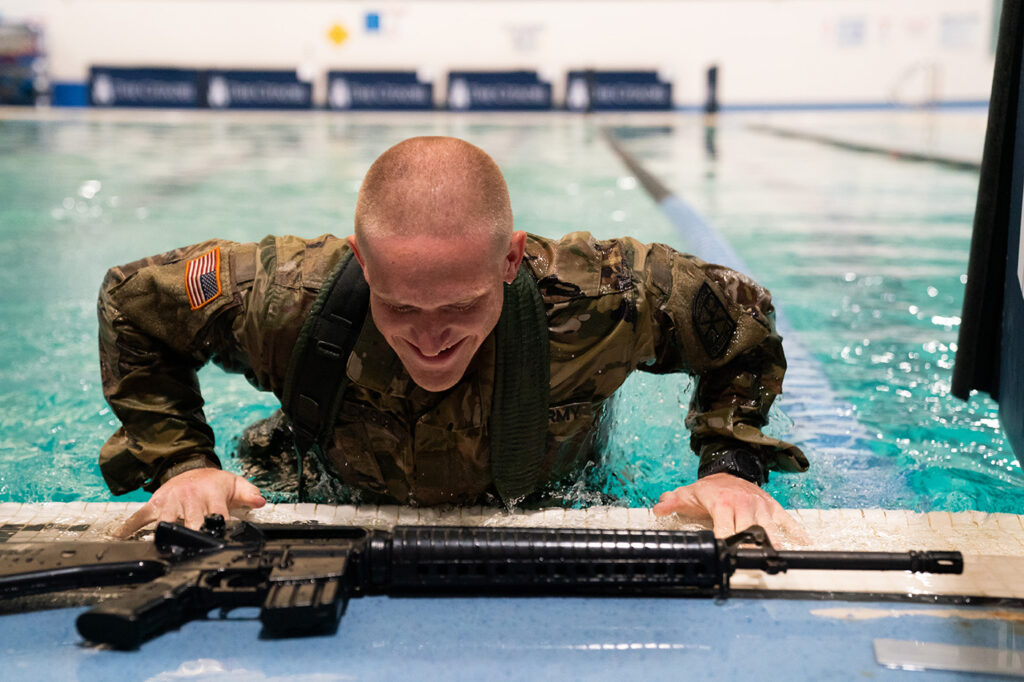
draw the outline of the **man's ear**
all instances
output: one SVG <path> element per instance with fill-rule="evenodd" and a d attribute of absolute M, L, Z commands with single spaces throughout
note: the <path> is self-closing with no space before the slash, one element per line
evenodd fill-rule
<path fill-rule="evenodd" d="M 350 247 L 352 250 L 355 257 L 364 271 L 364 275 L 365 277 L 366 264 L 363 256 L 360 252 L 355 235 L 353 234 L 346 238 Z"/>
<path fill-rule="evenodd" d="M 517 231 L 512 234 L 508 250 L 504 260 L 505 269 L 504 278 L 505 283 L 511 284 L 515 279 L 524 255 L 526 235 L 525 231 Z"/>

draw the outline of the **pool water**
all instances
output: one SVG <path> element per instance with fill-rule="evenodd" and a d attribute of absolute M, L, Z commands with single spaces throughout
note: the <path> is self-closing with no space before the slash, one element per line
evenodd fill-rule
<path fill-rule="evenodd" d="M 0 289 L 0 501 L 99 501 L 112 499 L 95 466 L 98 449 L 117 425 L 101 397 L 95 335 L 95 296 L 106 267 L 214 236 L 247 242 L 270 234 L 348 234 L 361 175 L 383 148 L 412 135 L 441 134 L 461 136 L 491 152 L 507 175 L 518 228 L 550 236 L 583 228 L 602 238 L 625 234 L 683 248 L 677 229 L 612 153 L 595 120 L 559 115 L 518 118 L 430 115 L 391 117 L 310 115 L 240 116 L 88 112 L 41 119 L 0 119 Z M 965 404 L 948 396 L 977 179 L 975 174 L 889 160 L 755 133 L 745 127 L 743 117 L 722 118 L 716 132 L 717 159 L 709 158 L 699 117 L 672 116 L 665 125 L 615 128 L 631 152 L 729 239 L 760 282 L 771 289 L 799 341 L 820 364 L 835 394 L 851 405 L 863 431 L 855 447 L 808 451 L 813 467 L 806 475 L 774 476 L 768 489 L 786 505 L 824 507 L 866 506 L 1019 512 L 1024 502 L 1024 476 L 1002 437 L 995 404 L 980 395 Z M 687 377 L 636 375 L 625 386 L 614 410 L 616 422 L 606 464 L 587 472 L 572 490 L 571 502 L 648 505 L 664 490 L 694 480 L 697 469 L 683 424 L 691 383 Z M 278 407 L 273 395 L 256 393 L 244 380 L 208 367 L 200 375 L 220 455 L 230 469 L 234 437 L 249 423 Z M 768 431 L 801 440 L 816 424 L 792 422 L 782 396 Z"/>
<path fill-rule="evenodd" d="M 701 142 L 707 134 L 698 119 L 666 129 L 628 131 L 627 145 L 632 153 L 716 227 L 733 245 L 758 280 L 770 288 L 801 342 L 818 358 L 835 392 L 853 406 L 857 421 L 868 430 L 870 450 L 878 457 L 861 459 L 863 466 L 881 468 L 900 480 L 895 487 L 880 481 L 876 505 L 952 511 L 971 509 L 1020 513 L 1024 497 L 1020 467 L 1001 432 L 996 404 L 980 395 L 965 403 L 949 395 L 978 180 L 978 174 L 841 150 L 811 142 L 780 139 L 748 129 L 748 119 L 734 118 L 719 125 L 714 160 Z M 920 125 L 944 131 L 942 148 L 966 158 L 968 141 L 950 136 L 975 130 L 978 159 L 982 145 L 984 112 L 952 113 L 917 120 Z M 905 120 L 876 128 L 873 143 L 907 147 L 907 118 L 894 112 L 889 118 Z M 818 115 L 816 129 L 838 137 L 850 132 L 852 114 L 841 114 L 833 132 L 831 115 Z M 849 494 L 842 489 L 827 491 L 817 507 Z"/>

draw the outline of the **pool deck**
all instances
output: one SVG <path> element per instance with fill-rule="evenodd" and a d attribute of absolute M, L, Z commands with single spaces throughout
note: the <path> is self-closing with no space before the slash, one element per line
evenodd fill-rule
<path fill-rule="evenodd" d="M 1024 674 L 1024 517 L 1008 514 L 851 510 L 791 510 L 811 538 L 808 546 L 783 537 L 780 547 L 825 550 L 897 551 L 958 549 L 964 554 L 965 572 L 961 577 L 891 573 L 796 571 L 771 577 L 756 571 L 737 571 L 730 600 L 622 598 L 408 598 L 366 597 L 352 601 L 335 636 L 280 641 L 260 639 L 258 620 L 252 615 L 190 623 L 126 654 L 82 643 L 73 622 L 82 607 L 0 616 L 0 648 L 15 679 L 108 679 L 115 669 L 127 680 L 288 679 L 310 680 L 391 679 L 412 669 L 418 679 L 468 679 L 486 675 L 498 679 L 572 678 L 607 679 L 691 670 L 701 679 L 738 679 L 755 667 L 771 671 L 770 679 L 847 679 L 860 675 L 885 678 L 914 674 L 898 668 L 927 668 L 930 678 L 964 679 L 967 670 Z M 347 524 L 386 529 L 398 524 L 436 524 L 653 529 L 698 529 L 707 527 L 698 520 L 654 517 L 648 509 L 601 507 L 580 510 L 548 509 L 510 514 L 481 508 L 449 509 L 291 504 L 266 506 L 243 517 L 255 522 Z M 138 503 L 0 503 L 0 543 L 111 540 L 110 531 L 138 507 Z M 954 596 L 972 596 L 966 605 Z"/>

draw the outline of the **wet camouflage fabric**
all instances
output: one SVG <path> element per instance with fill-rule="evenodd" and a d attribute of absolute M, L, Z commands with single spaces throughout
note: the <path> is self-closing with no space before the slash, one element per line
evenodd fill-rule
<path fill-rule="evenodd" d="M 525 263 L 534 273 L 548 312 L 551 371 L 548 445 L 544 481 L 558 481 L 593 457 L 601 439 L 600 417 L 606 402 L 631 371 L 686 372 L 699 376 L 687 420 L 693 449 L 705 460 L 724 448 L 741 446 L 761 454 L 772 470 L 803 471 L 808 463 L 798 448 L 760 433 L 774 398 L 781 392 L 785 363 L 769 293 L 743 275 L 656 244 L 645 245 L 631 238 L 601 241 L 581 231 L 557 240 L 528 236 Z M 196 370 L 208 361 L 244 375 L 255 387 L 281 395 L 292 349 L 316 293 L 348 247 L 345 240 L 327 235 L 311 240 L 273 236 L 248 244 L 212 240 L 109 270 L 99 298 L 100 354 L 104 395 L 123 425 L 100 450 L 100 466 L 106 481 L 116 495 L 141 487 L 152 491 L 173 475 L 196 467 L 219 466 L 211 430 L 204 418 Z M 416 386 L 369 316 L 346 366 L 350 383 L 324 459 L 309 466 L 310 485 L 326 500 L 356 489 L 364 500 L 425 504 L 481 502 L 494 492 L 489 470 L 487 417 L 490 413 L 494 362 L 494 334 L 486 341 L 461 382 L 447 391 L 433 394 Z M 265 486 L 294 468 L 279 420 L 248 430 L 243 447 L 248 469 Z M 193 310 L 186 289 L 186 263 L 216 248 L 220 251 L 219 295 Z"/>

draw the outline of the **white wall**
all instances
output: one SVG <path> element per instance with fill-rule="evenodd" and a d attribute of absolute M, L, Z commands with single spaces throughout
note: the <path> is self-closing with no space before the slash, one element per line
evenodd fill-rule
<path fill-rule="evenodd" d="M 571 68 L 656 68 L 672 75 L 677 105 L 698 105 L 704 100 L 704 70 L 712 62 L 720 64 L 720 97 L 724 104 L 835 103 L 988 99 L 992 66 L 993 0 L 473 0 L 381 0 L 374 2 L 323 0 L 0 0 L 0 19 L 30 19 L 45 25 L 53 81 L 84 81 L 90 65 L 177 65 L 199 67 L 305 68 L 320 74 L 330 68 L 415 68 L 434 75 L 441 93 L 444 75 L 450 68 L 532 68 L 551 76 L 560 101 L 565 71 Z M 381 14 L 381 32 L 369 33 L 363 27 L 368 10 Z M 350 36 L 338 46 L 327 37 L 331 26 L 341 24 Z"/>

